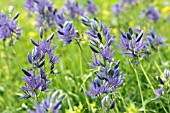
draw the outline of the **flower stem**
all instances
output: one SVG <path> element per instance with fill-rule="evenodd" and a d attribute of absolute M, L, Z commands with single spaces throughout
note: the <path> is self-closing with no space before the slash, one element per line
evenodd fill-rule
<path fill-rule="evenodd" d="M 162 75 L 163 73 L 160 68 L 156 61 L 154 59 L 154 62 L 156 66 L 160 72 Z"/>
<path fill-rule="evenodd" d="M 154 62 L 156 66 L 160 72 L 162 75 L 163 73 L 160 68 L 156 61 L 154 59 Z M 164 106 L 162 102 L 162 100 L 160 100 L 162 106 L 165 112 L 168 113 Z"/>
<path fill-rule="evenodd" d="M 81 51 L 83 58 L 86 63 L 87 64 L 88 64 L 87 59 L 86 59 L 82 48 L 79 41 L 76 39 L 75 40 L 77 44 L 78 44 L 79 48 Z"/>
<path fill-rule="evenodd" d="M 144 74 L 146 79 L 147 79 L 147 83 L 148 82 L 150 86 L 154 93 L 155 91 L 155 90 L 149 79 L 149 78 L 144 69 L 141 63 L 139 62 L 140 67 L 142 70 Z"/>
<path fill-rule="evenodd" d="M 69 106 L 69 108 L 72 112 L 73 110 L 73 109 L 71 105 L 71 103 L 69 97 L 67 97 L 67 102 Z"/>
<path fill-rule="evenodd" d="M 127 105 L 129 104 L 125 103 L 125 102 L 121 93 L 118 91 L 118 93 L 122 101 L 125 108 L 127 108 Z"/>
<path fill-rule="evenodd" d="M 8 73 L 11 74 L 10 71 L 9 62 L 7 50 L 6 45 L 4 40 L 3 43 L 3 44 L 5 52 L 6 58 L 5 57 L 8 69 Z"/>
<path fill-rule="evenodd" d="M 133 68 L 134 71 L 137 79 L 139 89 L 141 97 L 143 109 L 144 109 L 144 113 L 146 113 L 145 108 L 143 96 L 141 86 L 139 79 L 138 74 L 136 70 L 136 68 L 134 68 L 134 67 L 130 60 L 129 61 L 130 63 L 132 68 Z"/>
<path fill-rule="evenodd" d="M 160 101 L 162 106 L 165 112 L 166 113 L 168 113 L 161 100 Z"/>
<path fill-rule="evenodd" d="M 118 107 L 116 103 L 115 105 L 116 113 L 119 113 Z"/>
<path fill-rule="evenodd" d="M 19 58 L 18 59 L 15 49 L 16 51 L 14 44 L 12 50 L 16 60 L 21 71 L 22 68 Z"/>
<path fill-rule="evenodd" d="M 82 54 L 81 54 L 82 53 L 82 49 L 79 50 L 79 57 L 80 57 L 80 71 L 81 71 L 80 73 L 81 73 L 81 79 L 82 79 L 82 88 L 85 96 L 85 98 L 88 105 L 89 105 L 89 101 L 88 101 L 87 95 L 85 94 L 85 90 L 86 90 L 85 85 L 84 85 L 83 66 L 82 66 Z M 92 110 L 92 111 L 94 111 Z M 79 44 L 80 45 L 80 44 Z M 81 46 L 80 47 L 81 47 Z"/>

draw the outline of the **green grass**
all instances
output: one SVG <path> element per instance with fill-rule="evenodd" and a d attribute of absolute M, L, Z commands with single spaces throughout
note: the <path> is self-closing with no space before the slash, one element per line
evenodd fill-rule
<path fill-rule="evenodd" d="M 36 41 L 39 40 L 39 36 L 38 29 L 34 26 L 35 22 L 35 17 L 29 17 L 27 11 L 24 7 L 23 4 L 25 0 L 9 0 L 4 2 L 0 0 L 0 8 L 6 12 L 8 11 L 9 4 L 15 6 L 14 13 L 18 11 L 20 12 L 19 21 L 19 26 L 24 26 L 21 36 L 21 40 L 17 41 L 15 45 L 16 57 L 13 52 L 14 51 L 14 47 L 7 46 L 7 57 L 4 50 L 3 41 L 0 41 L 0 107 L 0 113 L 23 113 L 34 106 L 34 102 L 30 99 L 26 100 L 17 100 L 19 96 L 23 95 L 22 91 L 19 89 L 24 85 L 24 81 L 21 80 L 21 77 L 26 76 L 22 73 L 21 68 L 28 69 L 30 65 L 27 60 L 27 54 L 32 51 L 33 47 L 30 41 L 30 37 L 34 38 Z M 55 70 L 62 72 L 58 75 L 51 75 L 49 79 L 53 81 L 52 82 L 49 89 L 60 89 L 69 96 L 63 100 L 62 113 L 69 109 L 74 109 L 74 106 L 78 106 L 80 101 L 82 103 L 84 112 L 93 112 L 88 110 L 88 105 L 86 97 L 90 103 L 95 102 L 95 107 L 98 111 L 102 113 L 101 102 L 92 99 L 84 94 L 82 87 L 85 84 L 86 89 L 88 89 L 91 82 L 95 75 L 91 73 L 90 68 L 83 59 L 81 52 L 77 44 L 73 43 L 67 46 L 63 46 L 63 42 L 58 40 L 57 38 L 54 38 L 53 43 L 57 45 L 56 54 L 60 54 L 60 61 Z M 107 25 L 110 25 L 113 30 L 117 39 L 116 43 L 119 42 L 119 38 L 120 34 L 118 30 L 121 28 L 125 30 L 133 23 L 133 27 L 137 26 L 141 23 L 144 28 L 145 32 L 149 32 L 150 28 L 154 25 L 155 30 L 163 36 L 167 37 L 166 43 L 170 43 L 170 27 L 170 23 L 166 23 L 166 18 L 168 14 L 161 14 L 161 19 L 154 23 L 145 19 L 140 19 L 139 16 L 141 9 L 146 8 L 151 4 L 155 5 L 160 10 L 165 6 L 164 3 L 165 1 L 169 6 L 170 4 L 169 0 L 161 1 L 157 1 L 157 4 L 149 2 L 150 1 L 141 0 L 142 3 L 137 6 L 131 7 L 126 10 L 125 13 L 119 15 L 119 24 L 118 26 L 117 18 L 111 14 L 110 9 L 114 2 L 117 2 L 117 0 L 93 0 L 100 8 L 96 17 Z M 138 85 L 135 74 L 129 63 L 128 57 L 124 56 L 119 53 L 120 50 L 117 49 L 117 52 L 114 58 L 116 61 L 120 59 L 121 61 L 120 67 L 123 73 L 126 73 L 125 81 L 119 91 L 124 99 L 116 99 L 116 107 L 111 112 L 115 113 L 119 112 L 138 113 L 131 111 L 136 109 L 139 110 L 142 106 Z M 162 72 L 165 68 L 170 69 L 169 61 L 170 49 L 169 45 L 164 47 L 161 47 L 159 51 L 150 55 L 148 59 L 142 59 L 141 64 L 146 72 L 154 88 L 157 89 L 158 82 L 155 77 L 161 74 L 155 65 L 154 61 L 156 61 Z M 147 113 L 163 113 L 165 112 L 161 104 L 161 101 L 167 112 L 170 105 L 162 98 L 156 101 L 150 101 L 150 99 L 155 98 L 155 95 L 147 81 L 140 67 L 136 67 L 137 72 L 141 83 L 141 87 L 143 95 L 144 103 L 146 103 L 145 108 Z M 92 59 L 93 54 L 88 45 L 89 41 L 85 41 L 82 45 L 84 56 L 89 63 Z M 74 22 L 75 28 L 79 30 L 82 33 L 87 29 L 81 25 L 79 20 L 78 22 Z M 65 1 L 57 0 L 53 0 L 56 8 L 61 8 Z M 80 4 L 82 4 L 85 8 L 85 1 L 79 0 Z M 7 58 L 9 65 L 9 71 L 7 65 L 6 58 Z M 127 108 L 123 105 L 123 101 L 127 104 Z M 47 34 L 49 35 L 53 32 L 49 32 Z M 116 49 L 114 45 L 112 49 Z M 71 101 L 69 106 L 68 101 Z M 86 79 L 89 75 L 89 77 L 86 81 Z M 87 38 L 87 35 L 84 36 Z M 8 45 L 8 42 L 5 43 Z M 20 68 L 19 63 L 21 66 Z"/>

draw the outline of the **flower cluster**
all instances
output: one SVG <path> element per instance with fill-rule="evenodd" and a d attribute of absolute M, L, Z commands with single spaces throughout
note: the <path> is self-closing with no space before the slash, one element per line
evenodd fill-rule
<path fill-rule="evenodd" d="M 121 74 L 119 67 L 120 61 L 116 62 L 114 61 L 113 57 L 115 53 L 115 49 L 114 51 L 111 51 L 111 46 L 115 39 L 113 39 L 113 36 L 110 32 L 110 27 L 104 27 L 104 24 L 101 23 L 100 26 L 100 30 L 98 29 L 99 23 L 97 19 L 95 17 L 93 20 L 88 18 L 89 17 L 82 17 L 82 22 L 86 27 L 87 25 L 88 31 L 86 32 L 89 36 L 90 46 L 91 49 L 94 53 L 94 61 L 88 64 L 94 68 L 97 76 L 92 82 L 90 86 L 90 91 L 85 93 L 89 96 L 96 98 L 102 95 L 103 94 L 110 94 L 116 92 L 116 89 L 123 83 L 123 79 L 125 75 Z M 111 110 L 114 106 L 114 100 L 110 106 L 110 108 Z"/>
<path fill-rule="evenodd" d="M 122 0 L 122 4 L 126 4 L 130 5 L 134 4 L 138 4 L 140 2 L 137 0 Z"/>
<path fill-rule="evenodd" d="M 115 3 L 112 7 L 111 9 L 112 13 L 112 14 L 117 16 L 119 13 L 123 13 L 124 11 L 123 6 L 122 8 L 122 4 L 118 3 Z"/>
<path fill-rule="evenodd" d="M 52 95 L 50 99 L 50 94 L 45 101 L 44 99 L 41 104 L 37 103 L 35 103 L 36 110 L 35 111 L 31 110 L 27 111 L 30 113 L 44 113 L 48 112 L 51 113 L 51 112 L 55 113 L 59 113 L 60 108 L 61 110 L 62 104 L 61 106 L 62 101 L 65 96 L 64 94 L 59 94 L 62 93 L 58 90 L 59 91 L 55 91 Z M 58 95 L 58 99 L 57 97 Z"/>
<path fill-rule="evenodd" d="M 98 8 L 93 2 L 89 0 L 88 2 L 87 0 L 87 9 L 88 13 L 92 14 L 96 14 L 98 9 Z"/>
<path fill-rule="evenodd" d="M 40 88 L 40 91 L 46 91 L 49 85 L 50 85 L 50 81 L 47 79 L 46 68 L 47 65 L 45 65 L 45 56 L 49 55 L 49 61 L 48 61 L 50 65 L 50 74 L 56 74 L 56 72 L 54 72 L 54 68 L 55 64 L 57 64 L 59 59 L 59 55 L 54 56 L 54 51 L 56 47 L 57 46 L 52 46 L 51 48 L 51 40 L 53 39 L 54 35 L 53 33 L 48 39 L 40 40 L 37 44 L 32 38 L 31 41 L 34 45 L 35 46 L 33 50 L 32 51 L 32 55 L 28 54 L 28 60 L 32 67 L 27 71 L 24 69 L 22 69 L 23 73 L 27 76 L 25 78 L 21 78 L 26 82 L 26 86 L 22 87 L 22 89 L 25 93 L 26 94 L 23 98 L 23 99 L 27 99 L 27 98 L 31 97 L 40 96 L 36 93 L 40 92 L 38 91 Z M 43 32 L 41 28 L 40 29 L 40 37 L 43 38 Z"/>
<path fill-rule="evenodd" d="M 115 2 L 111 8 L 112 14 L 116 16 L 119 14 L 124 12 L 127 5 L 130 6 L 134 4 L 138 4 L 140 2 L 137 0 L 121 0 L 120 2 L 116 3 Z"/>
<path fill-rule="evenodd" d="M 35 13 L 37 15 L 37 19 L 36 19 L 38 23 L 35 25 L 38 27 L 43 27 L 46 31 L 48 27 L 53 28 L 51 29 L 56 28 L 56 25 L 59 25 L 63 23 L 64 20 L 65 22 L 65 19 L 63 15 L 64 14 L 58 14 L 57 9 L 55 9 L 53 8 L 53 4 L 54 3 L 50 2 L 50 0 L 26 0 L 26 2 L 24 4 L 27 9 L 29 12 L 30 13 Z"/>
<path fill-rule="evenodd" d="M 71 41 L 75 39 L 79 36 L 78 31 L 74 29 L 74 27 L 72 23 L 68 21 L 67 20 L 64 24 L 63 28 L 59 28 L 61 29 L 57 31 L 59 35 L 57 38 L 63 40 L 64 40 L 64 42 L 66 45 L 71 43 Z"/>
<path fill-rule="evenodd" d="M 152 19 L 150 20 L 156 21 L 160 18 L 160 14 L 158 10 L 152 6 L 149 6 L 148 11 L 147 9 L 146 15 L 147 19 Z"/>
<path fill-rule="evenodd" d="M 117 47 L 122 50 L 125 51 L 120 53 L 131 57 L 136 59 L 137 61 L 138 59 L 138 57 L 148 54 L 148 51 L 146 47 L 147 46 L 147 42 L 144 39 L 143 34 L 143 30 L 139 30 L 139 34 L 137 31 L 135 34 L 131 28 L 129 28 L 127 33 L 123 33 L 125 32 L 121 30 L 121 35 L 120 39 L 121 45 L 117 44 L 116 43 L 116 47 Z"/>
<path fill-rule="evenodd" d="M 61 28 L 63 28 L 64 23 L 68 20 L 65 16 L 64 13 L 60 12 L 61 13 L 57 12 L 54 14 L 54 19 L 56 24 Z"/>
<path fill-rule="evenodd" d="M 159 98 L 162 96 L 163 92 L 164 89 L 169 89 L 170 87 L 170 71 L 166 69 L 165 68 L 163 75 L 159 76 L 157 77 L 159 78 L 157 78 L 160 84 L 160 88 L 159 89 L 155 91 L 155 93 L 158 99 Z M 167 90 L 167 94 L 169 91 Z"/>
<path fill-rule="evenodd" d="M 164 43 L 166 39 L 167 38 L 162 38 L 161 36 L 157 36 L 157 34 L 155 32 L 154 28 L 152 28 L 150 34 L 147 35 L 147 40 L 149 45 L 153 50 L 157 50 L 157 47 L 160 46 L 166 46 L 166 44 Z"/>
<path fill-rule="evenodd" d="M 68 0 L 65 4 L 65 10 L 68 11 L 69 11 L 69 16 L 74 19 L 78 17 L 75 17 L 79 15 L 82 16 L 84 15 L 84 10 L 82 6 L 78 4 L 79 3 L 75 1 L 73 2 L 72 2 Z"/>
<path fill-rule="evenodd" d="M 5 42 L 7 38 L 11 38 L 12 40 L 12 36 L 15 35 L 16 35 L 16 39 L 17 38 L 19 37 L 21 33 L 22 27 L 18 28 L 18 21 L 15 19 L 17 19 L 19 15 L 18 11 L 12 19 L 10 18 L 12 13 L 13 13 L 14 8 L 12 7 L 14 6 L 10 6 L 9 9 L 9 15 L 7 15 L 2 11 L 1 10 L 0 17 L 0 39 L 4 40 Z"/>

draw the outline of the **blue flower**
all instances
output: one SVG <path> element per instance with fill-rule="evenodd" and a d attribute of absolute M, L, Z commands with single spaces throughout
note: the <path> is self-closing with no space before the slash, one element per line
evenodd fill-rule
<path fill-rule="evenodd" d="M 121 35 L 120 39 L 121 45 L 117 44 L 115 45 L 120 49 L 122 50 L 125 51 L 120 53 L 128 56 L 129 56 L 133 58 L 137 58 L 141 56 L 149 54 L 148 53 L 148 51 L 146 49 L 147 42 L 144 39 L 143 34 L 143 30 L 142 30 L 138 33 L 134 34 L 132 29 L 130 28 L 128 29 L 128 33 L 125 34 L 121 29 Z"/>
<path fill-rule="evenodd" d="M 88 2 L 87 0 L 87 11 L 91 14 L 96 14 L 98 9 L 98 8 L 93 2 L 89 0 Z"/>
<path fill-rule="evenodd" d="M 48 88 L 51 82 L 51 81 L 47 79 L 48 77 L 46 69 L 45 61 L 50 62 L 48 63 L 51 64 L 50 69 L 50 74 L 59 74 L 55 72 L 54 73 L 54 68 L 55 64 L 57 64 L 59 60 L 59 55 L 54 56 L 54 51 L 56 47 L 57 46 L 52 46 L 51 48 L 51 42 L 54 36 L 53 32 L 49 37 L 48 39 L 42 39 L 43 37 L 43 31 L 41 27 L 40 29 L 40 36 L 41 40 L 38 41 L 38 43 L 31 39 L 32 44 L 35 46 L 33 50 L 32 49 L 32 54 L 28 53 L 28 57 L 27 55 L 28 61 L 31 65 L 30 71 L 26 71 L 25 69 L 22 69 L 23 73 L 27 76 L 25 78 L 21 78 L 26 82 L 26 86 L 22 87 L 23 92 L 26 94 L 23 98 L 22 96 L 23 99 L 28 99 L 26 98 L 32 97 L 34 98 L 37 93 L 38 90 L 43 91 L 47 91 Z M 44 57 L 48 55 L 49 59 L 48 61 Z"/>
<path fill-rule="evenodd" d="M 77 33 L 79 32 L 75 31 L 74 27 L 72 23 L 68 21 L 66 21 L 63 28 L 59 28 L 61 29 L 59 30 L 58 31 L 59 36 L 56 38 L 64 40 L 64 42 L 66 45 L 72 43 L 70 42 L 76 38 L 78 38 L 78 34 Z"/>
<path fill-rule="evenodd" d="M 158 99 L 159 98 L 162 96 L 162 91 L 163 93 L 164 86 L 161 86 L 160 88 L 155 91 L 155 93 Z"/>
<path fill-rule="evenodd" d="M 126 4 L 130 5 L 134 4 L 138 4 L 140 2 L 137 0 L 122 0 L 122 4 Z"/>
<path fill-rule="evenodd" d="M 113 15 L 118 15 L 119 13 L 123 13 L 124 11 L 123 6 L 121 4 L 117 3 L 116 3 L 112 6 L 111 10 Z"/>
<path fill-rule="evenodd" d="M 60 91 L 56 91 L 52 93 L 51 97 L 50 98 L 50 94 L 45 101 L 44 99 L 41 104 L 40 104 L 36 102 L 35 105 L 36 110 L 34 111 L 35 110 L 30 110 L 27 112 L 32 113 L 45 113 L 49 111 L 55 113 L 59 113 L 60 108 L 61 110 L 62 104 L 62 100 L 64 99 L 65 95 L 59 93 L 62 93 Z"/>
<path fill-rule="evenodd" d="M 90 19 L 87 17 L 82 17 L 82 22 L 88 29 L 89 30 L 85 33 L 89 35 L 90 47 L 91 49 L 94 53 L 93 62 L 90 62 L 89 64 L 94 70 L 97 77 L 95 80 L 93 80 L 90 86 L 90 92 L 86 92 L 87 95 L 93 97 L 91 98 L 96 98 L 104 94 L 106 94 L 109 96 L 117 91 L 117 87 L 119 87 L 123 82 L 124 76 L 126 75 L 122 74 L 121 73 L 119 67 L 120 61 L 116 62 L 114 61 L 113 56 L 114 56 L 116 51 L 114 49 L 112 52 L 111 47 L 112 43 L 116 41 L 115 40 L 113 37 L 114 35 L 110 33 L 110 27 L 104 27 L 104 24 L 101 23 L 100 25 L 99 22 L 96 18 L 92 19 Z M 102 106 L 106 107 L 105 100 L 102 99 Z M 111 110 L 114 106 L 114 102 L 112 102 L 110 108 Z"/>
<path fill-rule="evenodd" d="M 54 9 L 53 7 L 53 3 L 49 0 L 26 0 L 26 3 L 25 1 L 24 5 L 27 9 L 30 14 L 35 13 L 37 16 L 36 21 L 37 19 L 37 23 L 36 25 L 39 29 L 39 27 L 43 27 L 46 31 L 48 28 L 52 28 L 50 29 L 54 30 L 52 29 L 58 27 L 55 25 L 57 25 L 55 21 L 56 21 L 55 17 L 56 18 L 57 9 Z"/>
<path fill-rule="evenodd" d="M 84 11 L 83 7 L 78 4 L 78 2 L 74 1 L 76 2 L 72 2 L 69 0 L 65 3 L 65 9 L 69 11 L 69 16 L 74 19 L 76 18 L 76 14 L 77 15 L 83 16 L 84 15 Z"/>
<path fill-rule="evenodd" d="M 165 42 L 166 38 L 162 38 L 161 36 L 157 36 L 157 34 L 155 32 L 154 28 L 152 28 L 150 33 L 151 34 L 147 35 L 147 40 L 149 44 L 152 49 L 157 50 L 157 47 L 160 46 L 166 46 Z"/>
<path fill-rule="evenodd" d="M 155 91 L 155 93 L 158 99 L 159 98 L 163 95 L 162 94 L 165 86 L 166 88 L 167 86 L 170 81 L 169 82 L 170 78 L 170 71 L 166 69 L 165 68 L 163 75 L 164 76 L 158 76 L 158 80 L 161 85 L 161 87 Z"/>
<path fill-rule="evenodd" d="M 26 77 L 21 79 L 25 81 L 27 86 L 23 86 L 22 89 L 23 90 L 25 90 L 29 95 L 30 93 L 32 97 L 34 97 L 38 89 L 40 88 L 41 84 L 40 76 L 36 77 L 35 78 L 35 74 L 32 73 L 32 69 L 31 72 L 27 72 L 26 70 L 22 69 L 22 70 L 26 75 Z"/>
<path fill-rule="evenodd" d="M 160 18 L 160 14 L 158 10 L 152 6 L 149 6 L 149 7 L 146 13 L 146 17 L 149 19 L 153 19 L 151 20 L 156 21 Z"/>
<path fill-rule="evenodd" d="M 18 28 L 18 21 L 16 19 L 18 18 L 19 14 L 20 13 L 16 13 L 16 14 L 11 20 L 9 15 L 8 17 L 4 12 L 3 12 L 1 12 L 0 17 L 0 39 L 4 40 L 4 41 L 8 38 L 12 38 L 13 34 L 15 34 L 17 38 L 19 37 L 21 33 L 22 27 L 20 28 Z"/>

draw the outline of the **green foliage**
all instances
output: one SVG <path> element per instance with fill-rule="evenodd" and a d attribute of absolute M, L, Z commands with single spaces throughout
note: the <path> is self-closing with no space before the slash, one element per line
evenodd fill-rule
<path fill-rule="evenodd" d="M 16 100 L 23 95 L 20 89 L 24 84 L 24 83 L 21 79 L 24 75 L 21 70 L 21 67 L 28 69 L 29 65 L 30 65 L 27 60 L 27 53 L 32 51 L 33 47 L 29 39 L 32 37 L 37 41 L 39 38 L 38 29 L 34 26 L 36 22 L 34 16 L 30 18 L 23 4 L 25 0 L 5 0 L 7 1 L 0 0 L 0 8 L 6 12 L 8 11 L 8 7 L 12 4 L 15 8 L 14 12 L 15 11 L 20 11 L 19 22 L 19 26 L 24 26 L 21 36 L 21 40 L 18 40 L 15 45 L 15 50 L 17 54 L 17 59 L 13 52 L 13 48 L 8 46 L 9 42 L 8 39 L 5 43 L 7 47 L 7 57 L 3 45 L 3 41 L 0 41 L 0 110 L 1 113 L 23 113 L 28 111 L 26 110 L 33 108 L 34 104 L 34 100 Z M 53 81 L 49 89 L 61 89 L 67 96 L 62 103 L 62 113 L 83 113 L 95 112 L 95 111 L 103 113 L 104 111 L 101 107 L 101 101 L 95 101 L 89 97 L 85 95 L 85 91 L 88 89 L 91 82 L 94 76 L 89 69 L 90 69 L 89 65 L 84 61 L 84 56 L 89 63 L 92 59 L 93 55 L 88 45 L 90 43 L 87 41 L 82 41 L 81 45 L 83 49 L 84 55 L 80 51 L 77 44 L 73 43 L 67 46 L 63 46 L 63 42 L 59 41 L 58 39 L 54 38 L 54 43 L 56 43 L 58 47 L 55 53 L 60 54 L 60 61 L 55 70 L 62 73 L 58 75 L 51 75 L 49 79 Z M 113 4 L 118 0 L 93 0 L 99 6 L 99 10 L 96 17 L 107 25 L 110 25 L 114 34 L 117 39 L 116 44 L 119 40 L 119 35 L 120 37 L 119 29 L 126 29 L 130 26 L 131 27 L 139 26 L 140 22 L 145 30 L 145 32 L 149 32 L 151 27 L 154 26 L 155 30 L 163 36 L 167 37 L 166 43 L 170 42 L 170 34 L 169 29 L 170 23 L 165 22 L 168 14 L 169 16 L 170 12 L 164 12 L 163 10 L 166 6 L 170 6 L 169 0 L 151 2 L 153 0 L 141 0 L 139 5 L 130 7 L 128 7 L 126 12 L 117 16 L 119 17 L 112 16 L 110 9 Z M 120 67 L 123 73 L 126 73 L 125 81 L 120 90 L 119 91 L 123 99 L 119 97 L 116 102 L 116 106 L 110 113 L 120 113 L 124 112 L 129 113 L 134 113 L 143 112 L 142 104 L 135 74 L 129 63 L 129 61 L 127 57 L 120 54 L 119 49 L 115 57 L 116 62 L 119 58 L 121 60 Z M 144 68 L 152 84 L 156 90 L 158 82 L 157 84 L 156 76 L 162 75 L 155 63 L 156 60 L 160 69 L 162 72 L 165 68 L 170 69 L 170 61 L 169 57 L 170 53 L 170 46 L 166 46 L 158 49 L 158 52 L 150 55 L 148 59 L 142 59 L 141 64 Z M 156 97 L 150 86 L 147 81 L 140 67 L 136 67 L 141 83 L 146 112 L 149 113 L 164 113 L 166 110 L 170 112 L 170 102 L 170 98 L 164 99 L 161 98 L 155 101 L 151 100 Z M 156 22 L 149 21 L 146 19 L 140 19 L 139 16 L 141 9 L 146 8 L 151 4 L 154 5 L 160 10 L 161 14 L 161 19 Z M 85 31 L 85 27 L 82 25 L 80 20 L 73 22 L 76 28 L 82 33 Z M 63 0 L 52 0 L 57 8 L 61 8 L 65 1 Z M 82 0 L 78 0 L 85 8 L 86 2 Z M 6 57 L 8 59 L 9 69 L 6 61 Z M 48 31 L 47 36 L 52 32 Z M 87 34 L 83 36 L 87 39 Z M 122 105 L 124 101 L 126 106 Z"/>

